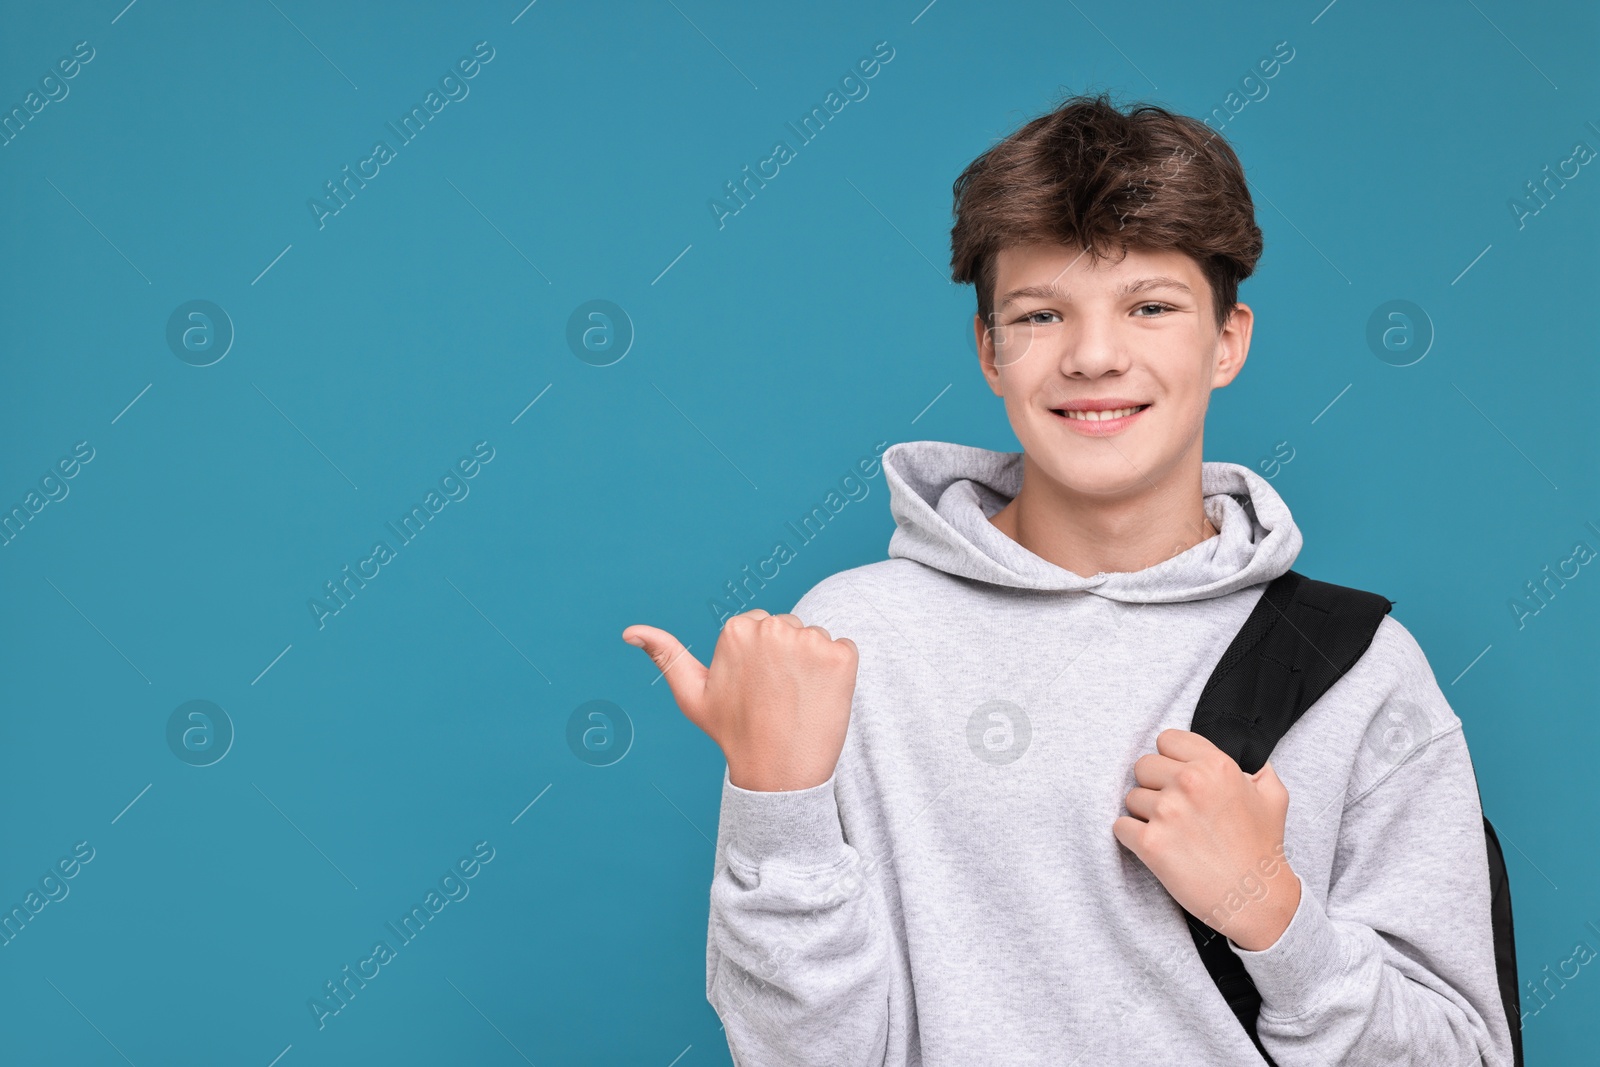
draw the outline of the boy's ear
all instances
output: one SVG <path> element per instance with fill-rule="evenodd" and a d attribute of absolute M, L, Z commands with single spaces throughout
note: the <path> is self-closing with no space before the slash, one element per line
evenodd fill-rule
<path fill-rule="evenodd" d="M 981 370 L 992 392 L 997 396 L 1003 396 L 1000 386 L 998 373 L 995 364 L 995 356 L 992 335 L 985 327 L 981 314 L 975 313 L 972 324 L 975 334 L 975 345 Z"/>
<path fill-rule="evenodd" d="M 1230 384 L 1242 368 L 1246 360 L 1253 326 L 1253 313 L 1247 304 L 1236 303 L 1232 313 L 1218 335 L 1215 364 L 1211 388 L 1219 388 Z"/>

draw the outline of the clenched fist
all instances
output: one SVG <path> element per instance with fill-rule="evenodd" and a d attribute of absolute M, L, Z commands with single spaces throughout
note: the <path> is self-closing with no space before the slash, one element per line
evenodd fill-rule
<path fill-rule="evenodd" d="M 832 639 L 823 627 L 803 625 L 797 616 L 754 609 L 726 620 L 707 669 L 673 635 L 652 626 L 632 625 L 622 632 L 623 639 L 644 649 L 665 675 L 681 712 L 719 745 L 728 765 L 729 781 L 736 787 L 756 791 L 789 791 L 819 786 L 832 776 L 843 748 L 856 680 L 858 649 L 849 638 Z"/>

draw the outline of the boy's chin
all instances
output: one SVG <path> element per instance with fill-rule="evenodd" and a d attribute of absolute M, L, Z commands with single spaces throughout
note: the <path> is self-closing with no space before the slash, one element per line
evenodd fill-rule
<path fill-rule="evenodd" d="M 1086 496 L 1121 497 L 1135 496 L 1153 489 L 1155 480 L 1139 451 L 1121 443 L 1113 447 L 1104 440 L 1073 442 L 1071 447 L 1056 447 L 1028 453 L 1034 466 L 1068 492 Z"/>

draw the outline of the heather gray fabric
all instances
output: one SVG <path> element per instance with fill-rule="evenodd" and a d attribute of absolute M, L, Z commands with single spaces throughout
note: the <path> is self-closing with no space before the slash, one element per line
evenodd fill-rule
<path fill-rule="evenodd" d="M 1020 488 L 1021 455 L 926 440 L 895 444 L 882 456 L 896 526 L 887 558 L 822 580 L 793 609 L 801 620 L 857 642 L 861 663 L 844 751 L 832 779 L 811 789 L 769 793 L 742 790 L 724 778 L 708 928 L 707 990 L 739 1067 L 1183 1064 L 1226 1067 L 1263 1062 L 1201 964 L 1179 906 L 1110 829 L 1134 783 L 1131 766 L 1165 728 L 1187 729 L 1202 685 L 1270 580 L 1293 566 L 1303 539 L 1271 484 L 1241 464 L 1204 463 L 1205 509 L 1220 534 L 1141 572 L 1077 576 L 1030 553 L 987 522 Z M 1510 1036 L 1495 980 L 1482 814 L 1462 729 L 1412 635 L 1390 614 L 1361 660 L 1288 732 L 1271 761 L 1290 793 L 1285 853 L 1303 885 L 1300 906 L 1280 940 L 1259 953 L 1236 949 L 1264 998 L 1258 1030 L 1279 1066 L 1510 1064 Z M 1227 915 L 1264 886 L 1244 871 L 1237 890 L 1216 905 Z"/>

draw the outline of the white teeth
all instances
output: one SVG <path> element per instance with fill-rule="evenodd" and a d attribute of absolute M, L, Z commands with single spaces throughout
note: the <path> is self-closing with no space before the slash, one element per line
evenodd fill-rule
<path fill-rule="evenodd" d="M 1069 418 L 1084 421 L 1103 421 L 1127 416 L 1139 411 L 1142 407 L 1130 407 L 1105 411 L 1063 411 L 1064 415 Z"/>

